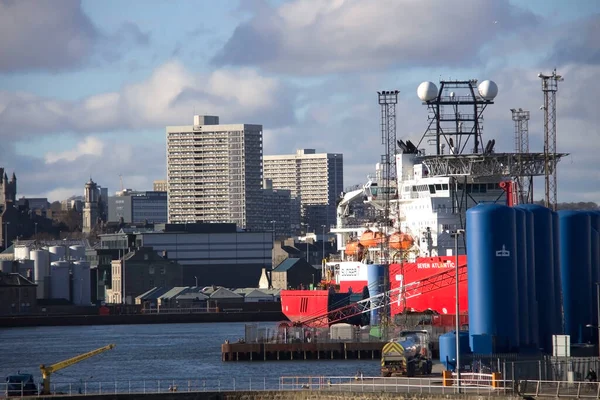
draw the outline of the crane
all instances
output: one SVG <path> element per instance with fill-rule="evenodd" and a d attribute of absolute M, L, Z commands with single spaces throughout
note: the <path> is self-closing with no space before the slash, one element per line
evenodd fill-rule
<path fill-rule="evenodd" d="M 51 365 L 47 366 L 43 364 L 40 366 L 41 374 L 42 372 L 43 386 L 42 393 L 40 394 L 46 395 L 50 394 L 50 377 L 53 373 L 68 367 L 91 357 L 112 349 L 115 347 L 115 344 L 111 344 L 91 351 Z"/>
<path fill-rule="evenodd" d="M 302 321 L 297 322 L 298 325 L 309 325 L 319 327 L 326 327 L 337 322 L 377 309 L 387 306 L 394 302 L 396 302 L 420 295 L 448 286 L 455 284 L 456 279 L 454 268 L 438 273 L 416 282 L 412 282 L 404 287 L 399 287 L 359 301 L 355 303 L 341 307 L 331 311 L 326 311 L 318 315 L 313 316 Z M 458 266 L 459 283 L 467 279 L 467 266 L 464 264 Z M 401 296 L 407 296 L 402 299 Z"/>
<path fill-rule="evenodd" d="M 367 197 L 371 186 L 374 185 L 370 178 L 367 183 L 360 189 L 345 193 L 343 195 L 338 201 L 337 208 L 337 227 L 340 228 L 344 227 L 344 219 L 350 215 L 350 203 L 358 198 L 363 198 Z"/>

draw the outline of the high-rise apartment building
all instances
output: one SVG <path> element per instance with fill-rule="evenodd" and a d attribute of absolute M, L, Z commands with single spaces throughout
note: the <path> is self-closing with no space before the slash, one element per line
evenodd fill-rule
<path fill-rule="evenodd" d="M 343 155 L 338 153 L 316 153 L 314 149 L 300 149 L 293 155 L 274 155 L 264 156 L 264 178 L 271 180 L 273 189 L 289 189 L 292 197 L 300 198 L 302 222 L 311 231 L 321 231 L 322 224 L 328 228 L 336 223 L 336 201 L 343 189 Z"/>
<path fill-rule="evenodd" d="M 167 150 L 168 218 L 170 223 L 198 222 L 233 222 L 240 228 L 253 229 L 260 229 L 264 227 L 262 211 L 262 125 L 240 124 L 219 125 L 219 116 L 194 116 L 194 124 L 190 126 L 170 126 L 166 128 Z"/>

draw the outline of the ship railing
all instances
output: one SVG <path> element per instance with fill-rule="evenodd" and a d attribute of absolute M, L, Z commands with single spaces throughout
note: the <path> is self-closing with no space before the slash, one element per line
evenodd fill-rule
<path fill-rule="evenodd" d="M 68 382 L 51 381 L 50 391 L 52 395 L 73 396 L 168 393 L 181 392 L 248 392 L 271 391 L 311 391 L 376 392 L 450 394 L 462 393 L 467 394 L 512 394 L 512 385 L 508 384 L 497 387 L 468 384 L 467 379 L 459 386 L 444 386 L 442 376 L 408 378 L 404 377 L 395 377 L 363 376 L 359 373 L 354 376 L 308 376 L 252 377 L 243 378 L 237 377 L 175 378 L 137 380 L 85 381 L 81 380 Z M 22 387 L 20 391 L 13 383 L 10 387 L 5 383 L 0 383 L 0 398 L 11 396 L 35 396 L 31 387 Z M 38 394 L 41 389 L 41 384 L 37 383 Z"/>
<path fill-rule="evenodd" d="M 556 381 L 534 380 L 522 380 L 518 382 L 517 389 L 518 394 L 522 397 L 527 397 L 536 398 L 540 397 L 569 398 L 577 398 L 588 399 L 586 398 L 600 399 L 600 382 L 570 381 Z"/>

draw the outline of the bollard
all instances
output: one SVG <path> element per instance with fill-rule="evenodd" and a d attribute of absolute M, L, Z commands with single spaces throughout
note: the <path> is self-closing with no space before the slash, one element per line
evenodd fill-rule
<path fill-rule="evenodd" d="M 445 370 L 442 374 L 443 382 L 443 386 L 451 386 L 453 385 L 452 372 L 450 371 Z"/>
<path fill-rule="evenodd" d="M 498 372 L 493 372 L 492 375 L 492 387 L 494 388 L 498 388 L 502 387 L 502 374 Z"/>

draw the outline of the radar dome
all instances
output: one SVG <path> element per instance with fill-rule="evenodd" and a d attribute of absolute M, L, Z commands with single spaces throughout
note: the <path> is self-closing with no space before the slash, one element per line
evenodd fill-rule
<path fill-rule="evenodd" d="M 494 82 L 490 80 L 486 80 L 482 82 L 481 82 L 478 87 L 478 91 L 481 97 L 486 100 L 492 100 L 497 96 L 498 92 L 498 88 L 495 82 Z"/>
<path fill-rule="evenodd" d="M 434 83 L 430 82 L 423 82 L 418 86 L 417 93 L 420 100 L 424 101 L 428 101 L 432 100 L 437 97 L 438 93 L 438 89 Z"/>

